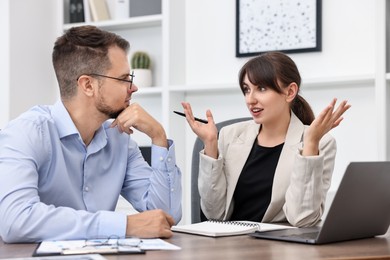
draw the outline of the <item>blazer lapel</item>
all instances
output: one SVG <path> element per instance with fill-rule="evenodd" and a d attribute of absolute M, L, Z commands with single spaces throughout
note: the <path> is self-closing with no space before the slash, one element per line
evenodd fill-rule
<path fill-rule="evenodd" d="M 269 206 L 264 216 L 263 221 L 270 221 L 279 213 L 285 202 L 285 194 L 290 182 L 291 172 L 294 162 L 296 153 L 298 149 L 302 147 L 302 140 L 305 127 L 303 124 L 296 116 L 292 111 L 291 113 L 291 118 L 289 126 L 286 137 L 286 140 L 281 153 L 275 173 L 274 178 L 273 184 L 271 201 Z"/>
<path fill-rule="evenodd" d="M 242 129 L 242 130 L 239 136 L 237 136 L 229 146 L 228 151 L 226 151 L 225 166 L 226 174 L 227 186 L 226 209 L 225 214 L 225 218 L 227 217 L 230 206 L 237 182 L 246 161 L 249 155 L 256 137 L 257 137 L 260 125 L 253 123 L 244 125 L 246 129 Z"/>

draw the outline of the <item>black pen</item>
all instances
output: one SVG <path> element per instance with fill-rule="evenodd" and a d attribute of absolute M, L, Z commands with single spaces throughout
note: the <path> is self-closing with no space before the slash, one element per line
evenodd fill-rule
<path fill-rule="evenodd" d="M 194 117 L 195 120 L 202 123 L 207 124 L 208 124 L 208 121 L 206 120 Z M 181 116 L 185 117 L 185 114 L 181 112 L 176 111 L 172 111 L 175 113 Z"/>

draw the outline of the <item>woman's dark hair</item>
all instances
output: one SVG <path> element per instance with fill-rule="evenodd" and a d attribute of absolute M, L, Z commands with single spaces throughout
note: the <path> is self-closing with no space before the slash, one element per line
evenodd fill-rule
<path fill-rule="evenodd" d="M 298 92 L 295 98 L 291 103 L 291 109 L 298 118 L 306 125 L 310 125 L 315 117 L 311 108 L 307 101 L 299 94 L 299 90 L 301 82 L 300 74 L 294 61 L 288 56 L 280 52 L 268 52 L 249 60 L 241 69 L 239 73 L 239 82 L 242 92 L 244 93 L 243 87 L 245 75 L 246 75 L 251 83 L 257 86 L 265 86 L 272 89 L 278 93 L 283 93 L 282 89 L 294 82 L 298 85 Z"/>
<path fill-rule="evenodd" d="M 127 53 L 130 47 L 128 41 L 113 33 L 102 30 L 94 26 L 87 25 L 85 26 L 73 27 L 66 31 L 66 33 L 57 39 L 54 46 L 52 56 L 52 61 L 59 85 L 62 99 L 68 99 L 73 97 L 77 91 L 77 80 L 80 75 L 93 73 L 103 74 L 112 66 L 108 56 L 108 49 L 113 46 L 117 46 Z"/>

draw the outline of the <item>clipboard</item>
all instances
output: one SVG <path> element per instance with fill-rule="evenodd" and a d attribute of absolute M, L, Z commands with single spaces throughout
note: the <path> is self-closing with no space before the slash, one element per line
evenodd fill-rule
<path fill-rule="evenodd" d="M 138 254 L 144 254 L 149 250 L 180 250 L 181 248 L 159 238 L 150 238 L 146 239 L 134 238 L 108 238 L 104 239 L 76 240 L 64 240 L 42 241 L 34 251 L 33 256 L 78 255 L 96 254 L 107 255 Z"/>
<path fill-rule="evenodd" d="M 86 244 L 86 240 L 73 240 L 51 241 L 41 241 L 36 248 L 33 253 L 32 257 L 41 256 L 72 255 L 86 255 L 90 254 L 111 255 L 134 254 L 145 254 L 146 251 L 140 248 L 138 245 L 134 246 L 129 246 L 118 244 L 118 239 L 101 239 L 99 240 L 93 240 L 96 244 Z"/>

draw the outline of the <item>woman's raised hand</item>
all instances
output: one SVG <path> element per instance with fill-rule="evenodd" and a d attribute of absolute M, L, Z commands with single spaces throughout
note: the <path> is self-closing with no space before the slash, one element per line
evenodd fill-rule
<path fill-rule="evenodd" d="M 306 133 L 304 139 L 304 145 L 302 155 L 307 156 L 314 155 L 318 155 L 319 142 L 323 136 L 327 133 L 332 129 L 338 126 L 343 119 L 342 115 L 352 106 L 345 100 L 340 103 L 335 111 L 335 107 L 337 100 L 335 97 L 331 102 L 315 119 L 311 124 Z"/>
<path fill-rule="evenodd" d="M 205 149 L 204 150 L 205 154 L 216 159 L 218 155 L 218 131 L 213 118 L 211 111 L 209 110 L 206 111 L 206 115 L 208 123 L 206 124 L 195 120 L 192 110 L 191 105 L 187 102 L 181 102 L 188 123 L 194 133 L 201 139 L 204 144 Z"/>

